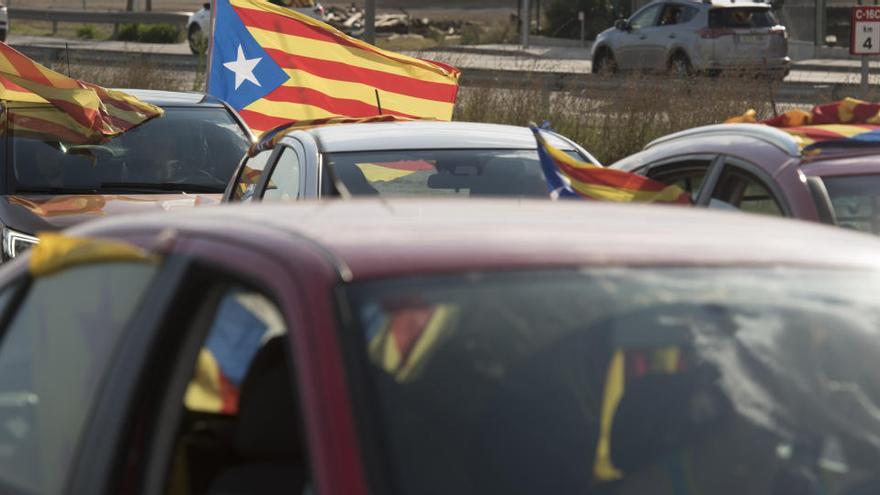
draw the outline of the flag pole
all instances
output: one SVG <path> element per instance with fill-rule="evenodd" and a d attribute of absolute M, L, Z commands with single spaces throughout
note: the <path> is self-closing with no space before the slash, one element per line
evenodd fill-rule
<path fill-rule="evenodd" d="M 217 0 L 211 0 L 210 34 L 209 37 L 207 50 L 205 55 L 207 58 L 205 68 L 206 66 L 205 81 L 205 92 L 210 94 L 210 89 L 209 85 L 211 72 L 211 68 L 213 50 L 215 22 L 217 9 L 216 8 Z"/>
<path fill-rule="evenodd" d="M 379 95 L 378 90 L 374 88 L 374 89 L 376 100 L 378 110 L 378 114 L 381 115 L 383 114 L 382 109 L 381 103 Z"/>

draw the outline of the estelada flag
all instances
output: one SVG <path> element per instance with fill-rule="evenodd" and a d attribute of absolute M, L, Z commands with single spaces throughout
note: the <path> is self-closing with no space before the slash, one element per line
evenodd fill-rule
<path fill-rule="evenodd" d="M 876 143 L 880 142 L 880 103 L 867 102 L 852 98 L 845 98 L 844 100 L 818 105 L 809 110 L 794 109 L 769 119 L 758 121 L 755 110 L 749 110 L 742 115 L 730 118 L 725 123 L 741 123 L 762 124 L 778 128 L 794 136 L 802 148 L 829 141 L 848 140 Z"/>
<path fill-rule="evenodd" d="M 578 198 L 617 202 L 670 203 L 688 205 L 692 203 L 689 194 L 678 186 L 665 184 L 640 175 L 620 170 L 606 168 L 595 164 L 580 161 L 557 149 L 548 143 L 541 134 L 541 130 L 532 124 L 531 128 L 536 138 L 539 157 L 551 197 Z"/>
<path fill-rule="evenodd" d="M 10 125 L 20 131 L 50 136 L 70 142 L 99 141 L 119 134 L 163 113 L 161 108 L 141 101 L 123 92 L 108 89 L 63 75 L 37 63 L 4 43 L 0 42 L 0 100 L 9 103 L 48 104 L 60 111 L 56 116 L 42 112 L 39 117 L 21 114 L 19 120 L 13 120 Z"/>
<path fill-rule="evenodd" d="M 336 117 L 366 117 L 382 114 L 408 118 L 451 119 L 458 88 L 459 71 L 451 66 L 386 51 L 348 36 L 332 27 L 293 10 L 271 4 L 263 0 L 215 0 L 213 35 L 211 45 L 208 92 L 230 103 L 254 131 L 259 134 L 289 122 Z"/>

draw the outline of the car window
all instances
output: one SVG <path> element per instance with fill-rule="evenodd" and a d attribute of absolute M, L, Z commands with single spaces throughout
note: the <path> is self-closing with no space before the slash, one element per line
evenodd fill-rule
<path fill-rule="evenodd" d="M 235 186 L 232 191 L 231 202 L 252 202 L 256 187 L 260 180 L 271 155 L 272 157 L 273 149 L 268 149 L 261 152 L 254 156 L 247 159 L 242 168 L 237 179 Z"/>
<path fill-rule="evenodd" d="M 263 200 L 275 201 L 295 199 L 299 197 L 301 167 L 299 158 L 294 149 L 288 147 L 284 147 L 274 168 L 265 189 Z"/>
<path fill-rule="evenodd" d="M 666 26 L 678 24 L 685 22 L 683 18 L 685 14 L 685 6 L 674 4 L 666 4 L 663 8 L 661 15 L 659 16 L 657 24 L 660 26 Z"/>
<path fill-rule="evenodd" d="M 878 272 L 771 268 L 581 268 L 570 271 L 480 274 L 360 283 L 351 288 L 353 306 L 346 311 L 359 322 L 348 334 L 362 354 L 350 363 L 352 380 L 369 391 L 355 396 L 372 427 L 361 432 L 377 459 L 388 459 L 389 485 L 400 487 L 395 493 L 516 494 L 651 494 L 778 495 L 797 485 L 805 493 L 877 493 L 876 470 L 880 462 L 879 379 L 875 369 L 880 359 L 880 308 L 875 295 L 880 282 Z M 823 491 L 819 480 L 833 478 L 838 489 Z"/>
<path fill-rule="evenodd" d="M 52 107 L 13 108 L 9 109 L 11 154 L 12 172 L 9 176 L 14 193 L 61 193 L 65 192 L 98 193 L 128 192 L 157 193 L 173 191 L 223 193 L 249 143 L 242 129 L 224 107 L 168 107 L 164 114 L 100 144 L 81 142 L 74 136 L 34 130 L 34 122 L 52 122 L 65 117 Z"/>
<path fill-rule="evenodd" d="M 696 201 L 699 195 L 704 180 L 712 161 L 701 159 L 690 159 L 677 162 L 669 163 L 658 166 L 652 167 L 647 175 L 651 178 L 670 185 L 675 185 L 686 191 L 690 194 L 692 203 Z"/>
<path fill-rule="evenodd" d="M 632 29 L 639 29 L 655 25 L 657 19 L 664 4 L 654 4 L 637 13 L 630 19 L 629 24 Z"/>
<path fill-rule="evenodd" d="M 880 235 L 880 176 L 872 175 L 870 176 L 850 176 L 828 177 L 822 178 L 831 201 L 837 224 L 843 227 Z"/>
<path fill-rule="evenodd" d="M 325 155 L 324 163 L 329 165 L 335 177 L 353 195 L 412 196 L 489 196 L 494 195 L 547 197 L 547 188 L 536 150 L 505 150 L 501 149 L 483 150 L 431 149 L 395 151 L 332 153 Z"/>
<path fill-rule="evenodd" d="M 168 493 L 251 493 L 257 486 L 264 493 L 303 493 L 310 479 L 295 379 L 288 351 L 290 345 L 284 320 L 278 307 L 262 293 L 242 286 L 233 286 L 224 290 L 214 310 L 208 334 L 198 355 L 183 401 L 183 416 L 177 429 L 171 465 L 167 475 Z"/>
<path fill-rule="evenodd" d="M 711 196 L 714 201 L 710 206 L 723 208 L 729 205 L 742 211 L 777 216 L 784 216 L 783 212 L 779 202 L 767 186 L 758 178 L 736 167 L 727 166 Z"/>
<path fill-rule="evenodd" d="M 717 28 L 726 28 L 730 29 L 741 28 L 745 29 L 752 28 L 761 28 L 772 27 L 778 24 L 777 20 L 769 7 L 765 8 L 759 7 L 725 7 L 721 8 L 713 8 L 709 13 L 709 27 L 714 29 Z"/>
<path fill-rule="evenodd" d="M 90 411 L 126 323 L 136 309 L 155 271 L 155 264 L 116 262 L 76 266 L 55 274 L 36 278 L 0 339 L 0 432 L 0 482 L 30 493 L 61 493 L 70 466 L 75 459 L 81 434 L 88 421 Z"/>

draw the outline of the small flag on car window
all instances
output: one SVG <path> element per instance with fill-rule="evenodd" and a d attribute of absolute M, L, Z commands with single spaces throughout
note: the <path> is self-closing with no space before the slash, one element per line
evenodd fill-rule
<path fill-rule="evenodd" d="M 691 205 L 690 195 L 678 186 L 665 184 L 640 175 L 620 170 L 606 168 L 595 164 L 580 161 L 549 144 L 541 134 L 542 130 L 532 124 L 531 128 L 536 138 L 539 157 L 551 197 L 555 198 L 576 198 L 618 202 L 665 203 Z"/>

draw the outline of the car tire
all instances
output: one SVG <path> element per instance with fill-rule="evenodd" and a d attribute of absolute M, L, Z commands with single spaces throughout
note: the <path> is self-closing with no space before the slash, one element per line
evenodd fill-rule
<path fill-rule="evenodd" d="M 693 74 L 693 69 L 689 57 L 685 54 L 677 51 L 670 59 L 668 66 L 668 70 L 670 74 L 676 77 L 686 77 Z"/>
<path fill-rule="evenodd" d="M 593 62 L 592 72 L 597 75 L 602 76 L 612 76 L 617 73 L 618 69 L 616 62 L 612 54 L 607 49 L 599 52 L 599 53 L 595 58 Z"/>
<path fill-rule="evenodd" d="M 187 38 L 191 52 L 196 55 L 200 55 L 206 52 L 207 45 L 204 33 L 198 23 L 193 22 L 190 26 L 187 33 Z"/>

